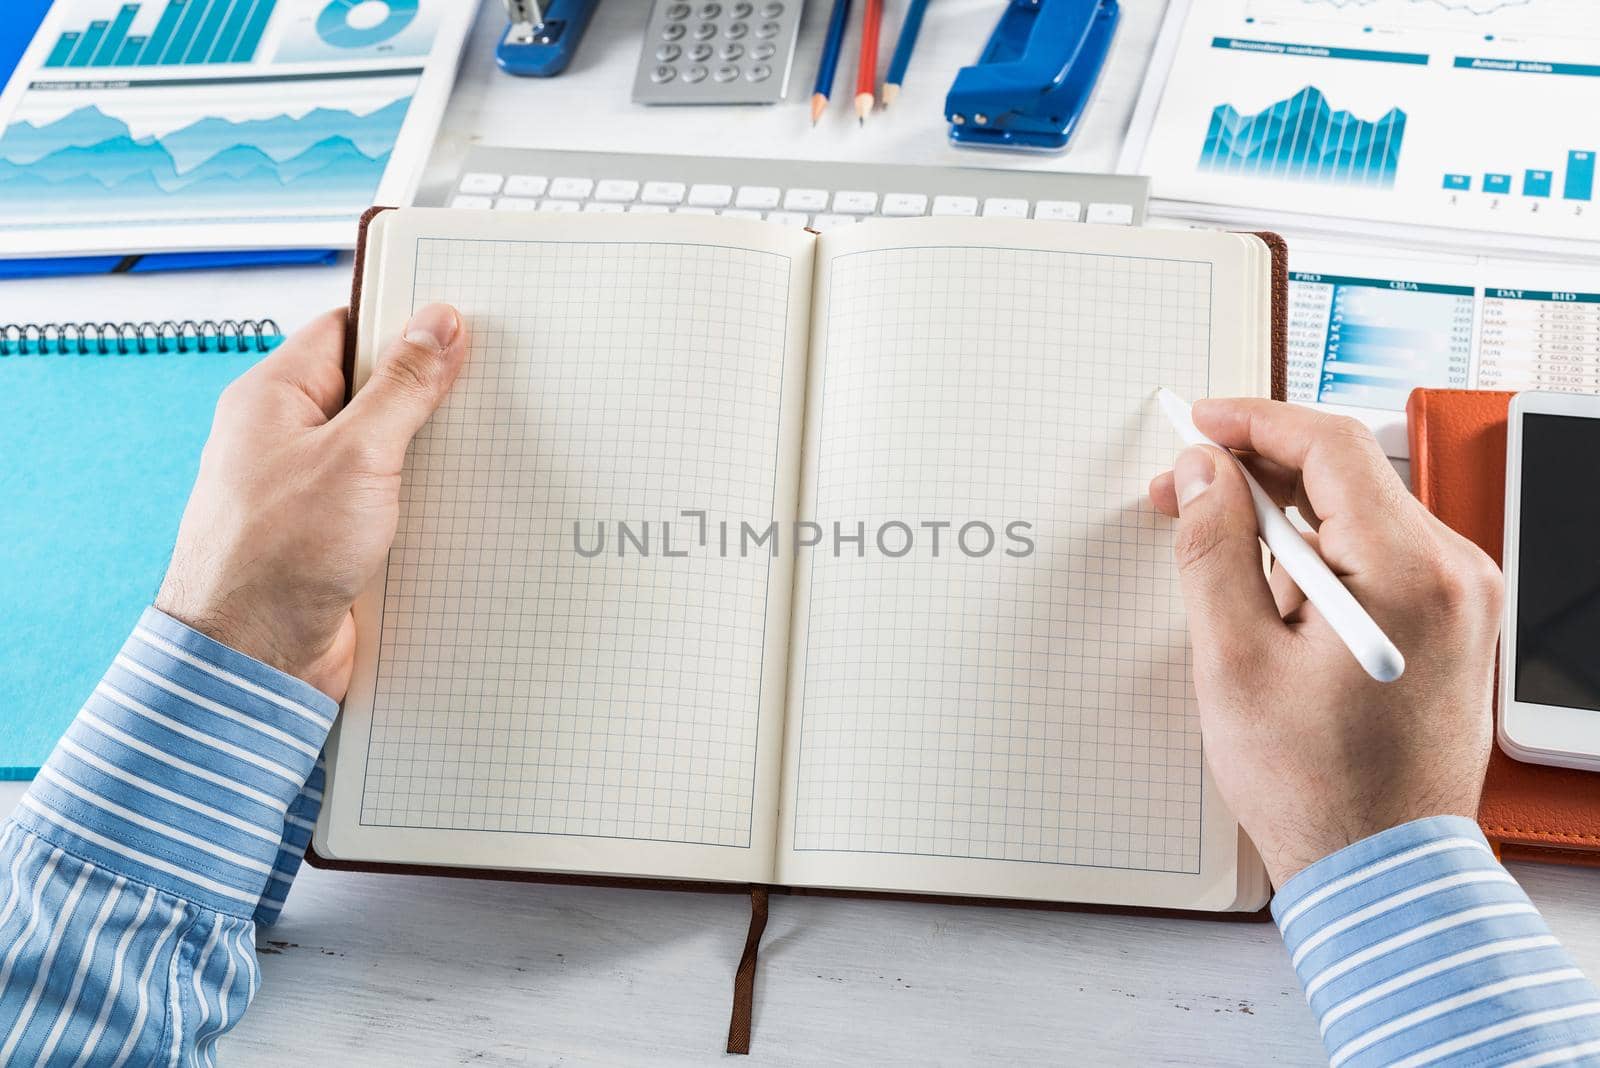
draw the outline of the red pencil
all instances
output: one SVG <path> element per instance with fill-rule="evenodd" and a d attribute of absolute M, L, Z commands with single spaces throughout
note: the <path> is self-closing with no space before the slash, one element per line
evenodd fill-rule
<path fill-rule="evenodd" d="M 865 118 L 872 110 L 876 96 L 876 75 L 879 35 L 882 19 L 882 0 L 866 0 L 865 6 L 855 103 L 859 122 L 864 125 Z"/>

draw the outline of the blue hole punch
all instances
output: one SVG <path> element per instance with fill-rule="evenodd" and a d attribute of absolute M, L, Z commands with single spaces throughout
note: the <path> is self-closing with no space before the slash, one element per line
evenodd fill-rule
<path fill-rule="evenodd" d="M 599 0 L 504 0 L 509 23 L 496 49 L 496 62 L 507 73 L 520 76 L 548 77 L 562 73 L 572 60 Z"/>
<path fill-rule="evenodd" d="M 1059 150 L 1065 148 L 1088 102 L 1108 54 L 1121 13 L 1117 0 L 1011 0 L 976 65 L 960 69 L 945 102 L 951 140 L 959 145 L 1030 150 Z"/>

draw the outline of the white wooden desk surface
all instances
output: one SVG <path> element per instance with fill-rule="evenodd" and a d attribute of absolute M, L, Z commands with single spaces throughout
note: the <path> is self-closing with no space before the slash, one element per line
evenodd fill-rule
<path fill-rule="evenodd" d="M 305 870 L 278 927 L 259 935 L 264 983 L 253 1008 L 222 1050 L 232 1065 L 329 1064 L 607 1065 L 705 1063 L 721 1058 L 733 975 L 749 916 L 746 897 L 355 875 Z M 757 986 L 752 1064 L 1040 1062 L 1098 1064 L 1315 1064 L 1323 1061 L 1311 1020 L 1272 926 L 867 901 L 795 899 L 774 897 Z M 956 67 L 971 60 L 1002 7 L 1000 0 L 940 0 L 931 10 L 901 104 L 860 131 L 844 111 L 854 47 L 847 45 L 834 108 L 820 129 L 809 130 L 805 109 L 828 1 L 811 0 L 788 103 L 778 108 L 666 111 L 634 108 L 627 100 L 647 6 L 642 0 L 606 0 L 570 72 L 550 81 L 509 79 L 493 69 L 492 46 L 504 22 L 490 3 L 472 37 L 424 194 L 445 190 L 470 143 L 1097 170 L 1112 163 L 1163 5 L 1162 0 L 1125 0 L 1121 38 L 1072 152 L 1062 157 L 1018 157 L 957 151 L 945 142 L 939 107 Z M 240 272 L 184 278 L 180 293 L 209 292 L 222 315 L 273 314 L 288 327 L 347 298 L 348 259 L 336 268 Z M 1600 976 L 1600 872 L 1517 864 L 1513 870 L 1583 968 Z M 172 282 L 158 275 L 8 284 L 5 294 L 42 316 L 81 312 L 90 296 L 110 318 L 126 309 L 171 315 Z M 10 811 L 21 787 L 0 784 L 0 811 Z M 886 24 L 890 41 L 902 3 L 889 0 Z"/>

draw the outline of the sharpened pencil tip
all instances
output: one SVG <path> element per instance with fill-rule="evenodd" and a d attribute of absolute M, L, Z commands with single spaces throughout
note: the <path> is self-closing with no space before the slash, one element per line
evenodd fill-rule
<path fill-rule="evenodd" d="M 874 96 L 870 93 L 859 93 L 855 99 L 855 104 L 859 122 L 864 125 L 865 119 L 872 110 L 874 103 Z"/>
<path fill-rule="evenodd" d="M 882 106 L 887 109 L 897 98 L 901 88 L 899 84 L 895 83 L 885 83 L 882 88 Z"/>
<path fill-rule="evenodd" d="M 814 128 L 826 110 L 828 102 L 828 97 L 820 93 L 815 93 L 811 99 L 811 121 Z"/>

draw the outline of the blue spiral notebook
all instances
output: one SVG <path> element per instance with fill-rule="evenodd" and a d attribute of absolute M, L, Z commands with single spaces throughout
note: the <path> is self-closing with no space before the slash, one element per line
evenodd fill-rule
<path fill-rule="evenodd" d="M 0 601 L 7 623 L 0 647 L 0 779 L 31 779 L 92 689 L 160 585 L 220 391 L 282 340 L 276 323 L 265 321 L 130 323 L 0 327 L 0 528 L 7 536 L 0 558 Z"/>

